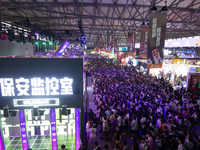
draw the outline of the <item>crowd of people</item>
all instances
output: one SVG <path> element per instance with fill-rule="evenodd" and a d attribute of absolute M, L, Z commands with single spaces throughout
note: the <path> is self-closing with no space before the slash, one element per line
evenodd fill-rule
<path fill-rule="evenodd" d="M 99 150 L 99 146 L 96 140 L 97 125 L 101 126 L 102 139 L 108 140 L 112 135 L 112 140 L 116 150 L 120 149 L 127 150 L 131 149 L 136 150 L 200 150 L 200 139 L 196 132 L 194 125 L 197 123 L 200 111 L 200 99 L 193 91 L 187 90 L 184 88 L 177 88 L 175 91 L 168 81 L 163 78 L 159 79 L 156 77 L 137 71 L 134 67 L 130 67 L 111 64 L 104 60 L 93 59 L 90 63 L 98 62 L 98 67 L 88 70 L 92 78 L 94 93 L 94 100 L 98 110 L 97 116 L 90 112 L 86 126 L 86 130 L 89 142 L 90 143 L 93 141 L 96 150 Z M 124 135 L 129 135 L 132 140 L 131 147 L 128 146 L 127 141 L 122 139 Z M 104 149 L 109 149 L 107 145 L 105 145 Z"/>

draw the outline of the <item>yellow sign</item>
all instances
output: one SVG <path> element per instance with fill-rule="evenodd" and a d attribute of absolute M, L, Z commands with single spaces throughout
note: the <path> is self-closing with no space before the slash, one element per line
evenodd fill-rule
<path fill-rule="evenodd" d="M 181 64 L 181 59 L 172 59 L 172 64 Z"/>

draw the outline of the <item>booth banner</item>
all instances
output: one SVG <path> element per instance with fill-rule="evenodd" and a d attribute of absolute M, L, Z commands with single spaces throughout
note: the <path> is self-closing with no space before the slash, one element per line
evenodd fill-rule
<path fill-rule="evenodd" d="M 127 51 L 129 52 L 134 50 L 135 44 L 135 37 L 134 33 L 130 33 L 129 31 L 127 41 L 127 49 L 128 47 Z"/>
<path fill-rule="evenodd" d="M 119 40 L 118 39 L 114 39 L 114 51 L 117 52 L 119 51 L 119 46 L 118 48 L 119 44 Z"/>
<path fill-rule="evenodd" d="M 110 53 L 114 51 L 111 50 L 105 50 L 106 53 Z"/>
<path fill-rule="evenodd" d="M 111 50 L 113 46 L 113 35 L 111 34 L 107 34 L 107 50 Z"/>
<path fill-rule="evenodd" d="M 147 68 L 162 68 L 163 58 L 163 51 L 165 40 L 166 24 L 166 20 L 167 14 L 165 13 L 152 13 L 150 14 L 149 29 L 149 41 L 148 45 L 147 62 Z"/>
<path fill-rule="evenodd" d="M 181 64 L 181 59 L 172 59 L 172 64 Z"/>
<path fill-rule="evenodd" d="M 76 150 L 79 150 L 81 144 L 80 135 L 81 131 L 80 133 L 80 118 L 81 120 L 80 115 L 80 109 L 79 108 L 75 108 L 75 130 L 76 144 Z"/>
<path fill-rule="evenodd" d="M 141 27 L 141 31 L 140 42 L 140 47 L 139 54 L 140 52 L 140 57 L 146 57 L 147 58 L 148 45 L 149 35 L 149 28 L 147 27 Z"/>
<path fill-rule="evenodd" d="M 56 124 L 56 116 L 55 109 L 50 109 L 51 124 L 51 129 L 52 143 L 52 149 L 55 150 L 53 149 L 57 150 L 57 139 Z"/>
<path fill-rule="evenodd" d="M 21 131 L 22 144 L 23 150 L 28 150 L 29 146 L 28 137 L 27 136 L 26 123 L 26 119 L 25 115 L 24 110 L 19 110 L 20 125 Z"/>

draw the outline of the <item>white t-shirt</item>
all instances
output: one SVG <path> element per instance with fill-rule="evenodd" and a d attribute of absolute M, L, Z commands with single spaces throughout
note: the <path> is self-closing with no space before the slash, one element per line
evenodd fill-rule
<path fill-rule="evenodd" d="M 89 132 L 90 127 L 90 123 L 86 123 L 86 132 Z"/>
<path fill-rule="evenodd" d="M 90 131 L 90 138 L 96 138 L 96 134 L 97 130 L 96 128 L 91 128 Z"/>

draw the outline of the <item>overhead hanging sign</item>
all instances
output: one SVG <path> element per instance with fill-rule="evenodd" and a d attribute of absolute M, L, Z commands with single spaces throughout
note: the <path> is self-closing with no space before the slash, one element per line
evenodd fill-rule
<path fill-rule="evenodd" d="M 119 51 L 119 40 L 118 39 L 114 39 L 114 51 L 117 52 Z"/>
<path fill-rule="evenodd" d="M 167 14 L 165 13 L 152 13 L 150 14 L 149 29 L 149 41 L 148 45 L 147 62 L 147 68 L 162 68 L 163 58 L 163 51 L 165 40 L 166 24 L 166 20 Z"/>
<path fill-rule="evenodd" d="M 111 50 L 113 47 L 113 35 L 109 33 L 108 35 L 107 33 L 107 50 Z"/>
<path fill-rule="evenodd" d="M 147 58 L 148 44 L 149 36 L 148 38 L 149 34 L 149 28 L 147 27 L 141 27 L 141 31 L 140 42 L 140 47 L 139 54 L 140 52 L 140 57 L 144 57 Z"/>
<path fill-rule="evenodd" d="M 134 50 L 135 44 L 135 34 L 134 33 L 130 33 L 129 31 L 127 41 L 127 51 L 129 52 Z"/>

